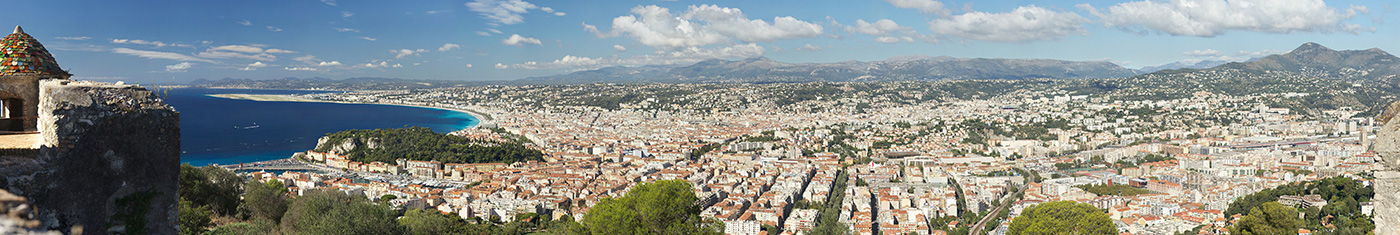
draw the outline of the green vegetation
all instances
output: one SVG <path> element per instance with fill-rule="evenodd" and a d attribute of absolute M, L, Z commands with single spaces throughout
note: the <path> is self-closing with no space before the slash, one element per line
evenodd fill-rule
<path fill-rule="evenodd" d="M 1024 234 L 1096 234 L 1111 235 L 1118 234 L 1116 227 L 1108 215 L 1092 205 L 1071 201 L 1058 201 L 1035 205 L 1024 210 L 1021 215 L 1014 219 L 1007 233 L 1017 235 Z"/>
<path fill-rule="evenodd" d="M 1242 217 L 1240 221 L 1229 228 L 1231 234 L 1249 235 L 1278 234 L 1297 234 L 1299 228 L 1303 226 L 1303 221 L 1297 218 L 1298 212 L 1295 208 L 1288 207 L 1276 202 L 1267 202 L 1258 207 L 1251 208 L 1249 214 Z"/>
<path fill-rule="evenodd" d="M 116 212 L 111 216 L 112 227 L 125 227 L 119 231 L 124 234 L 148 234 L 146 215 L 151 209 L 151 202 L 161 193 L 153 191 L 141 191 L 117 198 L 115 201 Z"/>
<path fill-rule="evenodd" d="M 719 234 L 722 229 L 720 223 L 699 217 L 702 207 L 696 203 L 698 199 L 693 192 L 690 183 L 682 180 L 664 180 L 637 185 L 624 196 L 612 199 L 605 199 L 590 209 L 583 219 L 582 224 L 590 234 Z"/>
<path fill-rule="evenodd" d="M 848 176 L 844 171 L 837 175 L 836 179 L 833 184 L 825 204 L 821 210 L 816 226 L 807 234 L 820 235 L 843 235 L 849 232 L 848 227 L 840 222 L 839 218 L 841 211 L 841 205 L 844 198 L 844 193 Z"/>
<path fill-rule="evenodd" d="M 180 169 L 179 194 L 180 198 L 190 201 L 195 206 L 208 206 L 219 215 L 233 215 L 236 211 L 240 202 L 239 196 L 243 190 L 243 179 L 232 172 L 215 166 L 208 166 L 196 168 L 188 164 L 182 164 Z"/>
<path fill-rule="evenodd" d="M 316 189 L 305 193 L 291 203 L 281 221 L 281 232 L 297 234 L 403 234 L 404 230 L 397 222 L 398 212 L 391 209 L 388 206 L 374 203 L 362 196 L 353 196 L 339 191 Z"/>
<path fill-rule="evenodd" d="M 1266 189 L 1238 199 L 1232 202 L 1224 213 L 1227 217 L 1236 214 L 1252 214 L 1255 208 L 1259 208 L 1269 203 L 1277 201 L 1279 196 L 1290 195 L 1299 196 L 1311 194 L 1316 194 L 1327 200 L 1328 204 L 1319 208 L 1311 207 L 1300 211 L 1305 214 L 1303 224 L 1307 227 L 1299 227 L 1317 231 L 1325 230 L 1321 224 L 1322 219 L 1328 216 L 1333 216 L 1331 223 L 1337 228 L 1333 231 L 1338 234 L 1364 234 L 1375 227 L 1372 217 L 1359 213 L 1359 203 L 1369 201 L 1375 196 L 1374 188 L 1369 186 L 1363 186 L 1361 182 L 1344 177 L 1333 177 L 1316 181 L 1299 184 L 1282 185 L 1272 189 Z M 1297 218 L 1297 212 L 1293 212 L 1293 218 Z M 1271 224 L 1279 222 L 1265 221 Z M 1269 212 L 1266 207 L 1263 212 Z"/>
<path fill-rule="evenodd" d="M 212 211 L 207 205 L 201 206 L 195 206 L 190 202 L 186 200 L 180 199 L 178 203 L 179 217 L 179 230 L 181 235 L 188 235 L 201 234 L 204 230 L 206 228 L 212 225 L 211 220 Z"/>
<path fill-rule="evenodd" d="M 1099 184 L 1097 185 L 1082 185 L 1074 186 L 1088 192 L 1103 196 L 1106 195 L 1131 196 L 1151 193 L 1151 191 L 1144 189 L 1132 187 L 1128 185 L 1119 184 L 1110 186 Z"/>
<path fill-rule="evenodd" d="M 328 134 L 329 140 L 326 144 L 317 147 L 315 151 L 330 151 L 338 143 L 345 141 L 353 141 L 356 147 L 344 153 L 351 160 L 368 163 L 375 162 L 395 163 L 398 158 L 423 161 L 434 160 L 446 163 L 512 163 L 522 161 L 542 161 L 543 154 L 537 150 L 529 148 L 520 143 L 514 142 L 500 143 L 437 133 L 426 127 L 409 127 L 398 129 L 349 130 Z M 369 142 L 374 142 L 379 148 L 368 148 Z"/>
<path fill-rule="evenodd" d="M 287 195 L 288 193 L 287 189 L 281 181 L 273 180 L 261 183 L 251 180 L 244 184 L 247 188 L 244 197 L 244 202 L 239 209 L 240 213 L 249 216 L 254 220 L 281 221 L 284 214 L 288 209 L 290 199 Z"/>

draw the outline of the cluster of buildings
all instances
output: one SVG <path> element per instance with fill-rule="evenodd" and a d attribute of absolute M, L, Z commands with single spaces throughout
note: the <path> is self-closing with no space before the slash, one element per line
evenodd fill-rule
<path fill-rule="evenodd" d="M 310 98 L 341 101 L 407 104 L 471 110 L 491 117 L 490 125 L 528 140 L 546 153 L 546 161 L 505 164 L 466 164 L 412 161 L 359 163 L 332 152 L 307 152 L 306 158 L 332 168 L 443 182 L 451 184 L 369 183 L 305 174 L 259 177 L 291 180 L 298 189 L 326 187 L 363 193 L 370 198 L 396 194 L 395 205 L 430 208 L 467 217 L 510 219 L 523 212 L 580 218 L 603 198 L 622 196 L 637 183 L 671 179 L 688 180 L 704 206 L 703 216 L 725 222 L 726 234 L 755 234 L 774 228 L 786 234 L 800 234 L 832 215 L 853 234 L 941 234 L 974 226 L 965 216 L 1009 210 L 1009 217 L 994 220 L 993 234 L 1004 233 L 1010 221 L 1024 209 L 1040 203 L 1065 200 L 1084 202 L 1107 210 L 1122 233 L 1137 234 L 1171 234 L 1201 227 L 1200 233 L 1221 233 L 1236 217 L 1220 214 L 1233 199 L 1280 185 L 1335 176 L 1353 175 L 1374 169 L 1374 154 L 1367 150 L 1374 120 L 1351 117 L 1361 112 L 1345 108 L 1310 113 L 1262 105 L 1276 99 L 1303 96 L 1299 93 L 1231 96 L 1197 92 L 1188 97 L 1165 100 L 1126 101 L 1059 90 L 1023 90 L 975 100 L 926 97 L 930 93 L 907 90 L 917 84 L 895 83 L 872 89 L 855 83 L 828 85 L 833 93 L 795 100 L 785 89 L 806 89 L 813 85 L 771 84 L 660 84 L 541 86 L 491 86 L 426 90 L 312 94 Z M 1151 192 L 1137 195 L 1096 195 L 1075 186 L 1126 185 Z M 510 140 L 483 128 L 453 133 L 479 139 Z M 834 203 L 841 213 L 825 216 L 821 210 Z M 1032 172 L 1046 180 L 1032 183 L 1026 172 Z"/>

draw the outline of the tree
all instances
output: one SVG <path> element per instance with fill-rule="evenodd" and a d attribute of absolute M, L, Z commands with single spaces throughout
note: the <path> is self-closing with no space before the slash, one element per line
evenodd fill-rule
<path fill-rule="evenodd" d="M 251 180 L 246 183 L 247 191 L 244 197 L 244 201 L 240 208 L 240 212 L 244 213 L 254 219 L 264 219 L 276 222 L 281 220 L 288 207 L 288 190 L 281 181 L 275 180 L 271 180 L 261 183 Z"/>
<path fill-rule="evenodd" d="M 613 199 L 604 199 L 591 209 L 583 219 L 583 224 L 591 234 L 719 234 L 719 224 L 699 217 L 701 208 L 689 182 L 681 180 L 664 180 L 637 185 L 624 196 Z"/>
<path fill-rule="evenodd" d="M 178 193 L 180 197 L 191 202 L 193 207 L 207 205 L 215 212 L 221 215 L 231 215 L 235 213 L 240 201 L 239 196 L 243 191 L 242 187 L 243 179 L 232 172 L 216 166 L 194 167 L 188 164 L 181 164 L 180 169 L 180 176 Z"/>
<path fill-rule="evenodd" d="M 208 205 L 195 206 L 190 202 L 181 198 L 178 203 L 179 211 L 179 227 L 181 235 L 203 234 L 207 227 L 211 226 L 211 220 L 210 215 L 213 213 Z"/>
<path fill-rule="evenodd" d="M 217 227 L 204 234 L 206 235 L 253 235 L 276 234 L 276 226 L 273 221 L 261 220 L 250 223 L 242 222 L 229 224 Z"/>
<path fill-rule="evenodd" d="M 1108 215 L 1092 205 L 1070 201 L 1058 201 L 1056 202 L 1044 203 L 1025 209 L 1021 215 L 1014 219 L 1007 234 L 1098 234 L 1112 235 L 1118 232 Z"/>
<path fill-rule="evenodd" d="M 335 190 L 317 189 L 305 193 L 299 198 L 292 201 L 280 224 L 283 233 L 294 234 L 404 234 L 403 228 L 396 222 L 397 212 L 384 205 L 374 203 L 361 196 L 354 196 Z"/>
<path fill-rule="evenodd" d="M 1267 202 L 1257 207 L 1251 208 L 1249 214 L 1241 218 L 1240 222 L 1235 224 L 1229 228 L 1231 234 L 1249 235 L 1260 234 L 1296 234 L 1298 229 L 1304 225 L 1302 220 L 1298 219 L 1298 212 L 1295 208 L 1288 207 L 1276 202 Z"/>
<path fill-rule="evenodd" d="M 435 210 L 412 209 L 408 211 L 399 219 L 398 223 L 406 228 L 408 234 L 420 235 L 441 234 L 451 234 L 462 233 L 462 225 L 466 223 L 458 217 L 454 216 L 444 215 Z"/>
<path fill-rule="evenodd" d="M 397 199 L 397 197 L 396 195 L 388 194 L 384 194 L 386 195 L 382 195 L 378 200 L 380 202 L 388 202 L 392 200 Z M 466 187 L 469 188 L 471 187 Z"/>

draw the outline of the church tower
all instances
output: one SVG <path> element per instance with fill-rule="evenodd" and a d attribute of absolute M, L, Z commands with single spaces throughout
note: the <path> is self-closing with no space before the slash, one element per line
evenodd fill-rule
<path fill-rule="evenodd" d="M 0 40 L 0 67 L 0 134 L 7 133 L 24 133 L 37 131 L 37 125 L 39 94 L 39 81 L 50 79 L 67 79 L 72 75 L 59 67 L 52 55 L 34 38 L 24 32 L 20 27 L 16 26 L 13 33 Z"/>

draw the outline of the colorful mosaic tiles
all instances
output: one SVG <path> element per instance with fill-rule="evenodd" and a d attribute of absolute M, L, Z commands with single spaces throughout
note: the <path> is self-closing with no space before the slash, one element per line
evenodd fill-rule
<path fill-rule="evenodd" d="M 0 40 L 0 50 L 3 50 L 3 55 L 0 55 L 0 75 L 68 75 L 68 73 L 61 69 L 52 56 L 39 42 L 29 35 L 21 31 L 9 35 Z"/>

